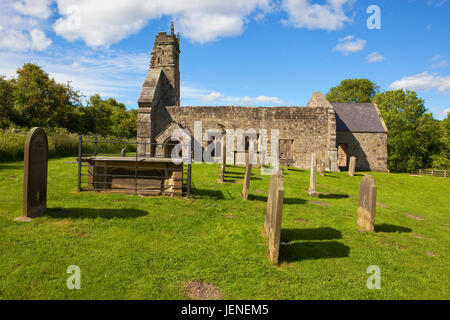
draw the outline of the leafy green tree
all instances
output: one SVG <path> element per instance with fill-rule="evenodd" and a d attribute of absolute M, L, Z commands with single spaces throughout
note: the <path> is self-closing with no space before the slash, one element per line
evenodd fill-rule
<path fill-rule="evenodd" d="M 9 126 L 13 124 L 24 127 L 40 126 L 50 128 L 65 128 L 72 132 L 83 134 L 93 133 L 101 135 L 110 135 L 118 137 L 135 138 L 137 130 L 137 110 L 127 111 L 125 105 L 112 98 L 104 100 L 97 94 L 90 97 L 84 107 L 81 102 L 82 95 L 68 84 L 61 84 L 50 78 L 48 74 L 39 66 L 31 63 L 27 63 L 17 70 L 17 79 L 6 80 L 4 77 L 0 77 L 0 128 Z"/>
<path fill-rule="evenodd" d="M 13 113 L 14 101 L 14 95 L 15 81 L 14 79 L 8 80 L 4 77 L 0 75 L 0 128 L 4 128 L 9 127 L 14 117 Z"/>
<path fill-rule="evenodd" d="M 441 146 L 440 137 L 441 130 L 438 121 L 433 118 L 431 113 L 427 113 L 427 110 L 424 105 L 424 100 L 420 99 L 414 91 L 409 91 L 397 90 L 395 91 L 387 91 L 376 95 L 374 99 L 377 104 L 389 130 L 388 139 L 388 164 L 390 169 L 396 171 L 411 171 L 420 168 L 425 168 L 431 165 L 433 154 L 438 154 Z"/>
<path fill-rule="evenodd" d="M 439 169 L 450 170 L 450 111 L 444 120 L 440 122 L 441 132 L 441 152 L 438 154 L 432 156 L 433 162 L 432 164 L 434 169 Z"/>
<path fill-rule="evenodd" d="M 373 82 L 367 79 L 348 79 L 342 81 L 338 86 L 331 88 L 329 92 L 326 94 L 326 98 L 329 102 L 346 103 L 362 103 L 371 102 L 375 95 L 379 91 L 379 87 Z"/>
<path fill-rule="evenodd" d="M 15 121 L 18 125 L 26 127 L 38 126 L 49 127 L 59 127 L 70 128 L 71 124 L 72 117 L 80 103 L 80 94 L 73 89 L 68 85 L 59 84 L 53 79 L 40 67 L 31 63 L 27 63 L 21 68 L 17 70 L 18 77 L 15 85 L 14 96 L 14 105 Z M 70 129 L 76 130 L 77 128 Z"/>
<path fill-rule="evenodd" d="M 85 126 L 84 132 L 86 133 L 90 132 L 95 134 L 104 135 L 112 135 L 118 137 L 135 138 L 137 130 L 137 111 L 135 110 L 127 111 L 125 105 L 116 101 L 115 99 L 111 98 L 104 100 L 97 94 L 90 97 L 86 107 L 83 108 L 83 123 Z"/>
<path fill-rule="evenodd" d="M 89 98 L 87 105 L 84 109 L 83 122 L 85 127 L 84 130 L 85 131 L 105 136 L 111 134 L 113 125 L 112 118 L 113 110 L 112 106 L 105 101 L 101 99 L 100 95 L 96 94 Z"/>

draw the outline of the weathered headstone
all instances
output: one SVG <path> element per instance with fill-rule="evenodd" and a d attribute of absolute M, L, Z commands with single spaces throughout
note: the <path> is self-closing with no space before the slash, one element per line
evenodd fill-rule
<path fill-rule="evenodd" d="M 281 169 L 277 169 L 279 170 L 271 177 L 269 195 L 267 205 L 266 217 L 264 229 L 268 236 L 269 242 L 269 257 L 273 264 L 278 264 L 279 258 L 279 250 L 280 244 L 281 228 L 283 205 L 284 194 L 283 175 Z"/>
<path fill-rule="evenodd" d="M 330 158 L 328 158 L 327 161 L 327 166 L 326 171 L 331 172 L 332 172 L 331 167 L 332 169 L 332 162 Z"/>
<path fill-rule="evenodd" d="M 369 175 L 365 175 L 362 180 L 360 184 L 359 193 L 359 198 L 358 215 L 357 224 L 365 231 L 374 231 L 374 226 L 376 207 L 376 187 L 374 179 Z"/>
<path fill-rule="evenodd" d="M 308 192 L 310 196 L 317 197 L 320 195 L 315 191 L 316 172 L 316 166 L 317 168 L 316 158 L 315 154 L 312 154 L 311 158 L 310 177 L 310 184 Z"/>
<path fill-rule="evenodd" d="M 221 167 L 220 180 L 223 184 L 225 178 L 226 168 L 226 157 L 227 159 L 226 152 L 226 136 L 224 135 L 222 136 L 221 151 Z"/>
<path fill-rule="evenodd" d="M 276 182 L 273 180 L 277 179 L 277 175 L 276 174 L 272 174 L 270 180 L 269 192 L 268 194 L 266 212 L 266 216 L 265 220 L 264 229 L 266 235 L 269 235 L 272 215 L 272 203 L 273 193 L 275 189 Z"/>
<path fill-rule="evenodd" d="M 325 171 L 326 163 L 324 159 L 322 159 L 320 165 L 320 174 L 321 176 L 325 176 Z"/>
<path fill-rule="evenodd" d="M 246 153 L 246 159 L 245 157 L 246 167 L 244 179 L 243 191 L 242 194 L 243 200 L 248 200 L 248 195 L 251 177 L 252 165 L 250 161 L 249 160 L 249 153 Z"/>
<path fill-rule="evenodd" d="M 41 215 L 46 210 L 47 190 L 48 153 L 48 142 L 47 137 L 43 129 L 36 127 L 29 132 L 26 140 L 24 152 L 24 172 L 23 195 L 23 201 L 22 216 L 15 219 L 17 221 L 32 221 L 32 219 Z"/>
<path fill-rule="evenodd" d="M 350 159 L 349 165 L 349 169 L 348 173 L 350 176 L 354 176 L 356 165 L 356 157 L 352 156 Z"/>

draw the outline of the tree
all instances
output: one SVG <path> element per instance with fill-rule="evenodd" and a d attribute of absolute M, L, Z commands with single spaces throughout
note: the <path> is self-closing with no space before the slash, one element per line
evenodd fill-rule
<path fill-rule="evenodd" d="M 414 91 L 409 91 L 398 90 L 394 91 L 387 91 L 376 95 L 374 100 L 377 104 L 389 130 L 388 139 L 388 164 L 390 169 L 396 171 L 409 171 L 427 167 L 431 165 L 433 154 L 438 154 L 441 148 L 440 136 L 441 130 L 438 121 L 433 118 L 431 113 L 427 113 L 427 110 L 424 105 L 424 100 L 420 99 Z"/>
<path fill-rule="evenodd" d="M 67 128 L 71 126 L 72 117 L 76 111 L 80 104 L 80 94 L 68 85 L 59 84 L 54 79 L 50 79 L 49 75 L 40 67 L 31 63 L 27 63 L 22 68 L 17 70 L 18 77 L 15 85 L 14 96 L 14 105 L 15 121 L 18 125 L 26 127 L 38 126 L 49 127 L 63 127 Z M 72 128 L 74 131 L 78 128 Z"/>
<path fill-rule="evenodd" d="M 85 131 L 105 136 L 111 133 L 111 128 L 113 124 L 111 118 L 113 111 L 111 106 L 105 101 L 101 99 L 100 95 L 96 94 L 89 98 L 87 105 L 84 109 L 83 122 L 85 127 Z"/>
<path fill-rule="evenodd" d="M 15 79 L 7 80 L 2 76 L 0 76 L 0 128 L 9 127 L 14 118 L 13 114 L 14 100 Z"/>
<path fill-rule="evenodd" d="M 90 132 L 101 135 L 112 135 L 117 137 L 136 138 L 137 126 L 137 111 L 135 110 L 127 111 L 125 105 L 116 101 L 115 99 L 111 98 L 104 100 L 96 93 L 95 95 L 91 96 L 85 108 L 83 108 L 83 122 L 85 126 L 85 133 Z"/>
<path fill-rule="evenodd" d="M 446 170 L 450 169 L 450 111 L 444 120 L 440 122 L 441 132 L 441 152 L 438 154 L 432 156 L 433 162 L 432 164 L 434 169 L 442 169 Z"/>
<path fill-rule="evenodd" d="M 329 102 L 348 103 L 360 103 L 371 102 L 375 95 L 379 91 L 379 87 L 373 82 L 367 79 L 348 79 L 342 81 L 338 86 L 331 88 L 329 92 L 326 94 L 326 98 Z"/>

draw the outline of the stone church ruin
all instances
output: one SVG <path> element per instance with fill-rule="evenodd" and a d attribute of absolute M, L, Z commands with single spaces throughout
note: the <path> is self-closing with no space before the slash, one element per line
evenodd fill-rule
<path fill-rule="evenodd" d="M 347 170 L 352 155 L 357 159 L 356 170 L 365 171 L 387 171 L 387 128 L 376 105 L 369 103 L 329 103 L 320 92 L 314 92 L 306 107 L 254 107 L 232 106 L 180 106 L 180 74 L 179 70 L 180 38 L 175 32 L 172 24 L 171 33 L 160 32 L 155 39 L 149 70 L 144 81 L 138 101 L 138 153 L 147 156 L 170 156 L 173 146 L 172 133 L 179 128 L 194 133 L 194 121 L 202 121 L 203 129 L 222 128 L 221 130 L 239 128 L 243 130 L 256 129 L 279 130 L 279 157 L 289 162 L 289 166 L 308 170 L 311 162 L 311 155 L 315 154 L 319 164 L 324 160 L 329 171 Z M 193 141 L 206 147 L 210 141 Z"/>

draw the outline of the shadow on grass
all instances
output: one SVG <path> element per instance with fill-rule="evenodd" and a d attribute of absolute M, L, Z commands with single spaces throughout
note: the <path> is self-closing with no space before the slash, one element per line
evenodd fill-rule
<path fill-rule="evenodd" d="M 287 170 L 289 171 L 298 172 L 304 172 L 306 171 L 302 169 L 292 168 L 291 167 Z M 284 168 L 283 168 L 284 170 L 286 169 Z"/>
<path fill-rule="evenodd" d="M 24 165 L 22 164 L 14 164 L 0 163 L 0 171 L 3 170 L 13 170 L 22 169 L 23 171 Z"/>
<path fill-rule="evenodd" d="M 102 209 L 80 208 L 50 208 L 52 209 L 47 209 L 43 216 L 54 218 L 62 218 L 77 219 L 94 219 L 98 218 L 109 219 L 117 218 L 124 219 L 131 219 L 141 217 L 149 214 L 147 211 L 139 210 L 133 208 L 113 209 Z"/>
<path fill-rule="evenodd" d="M 339 179 L 341 177 L 333 175 L 329 173 L 325 173 L 324 177 L 331 178 Z"/>
<path fill-rule="evenodd" d="M 303 199 L 297 198 L 284 198 L 283 203 L 286 204 L 306 204 L 307 202 L 308 201 Z M 268 196 L 264 196 L 252 194 L 249 194 L 248 196 L 248 200 L 253 201 L 258 201 L 267 202 L 267 200 Z"/>
<path fill-rule="evenodd" d="M 225 199 L 223 192 L 219 190 L 202 189 L 196 188 L 192 188 L 191 191 L 191 195 L 194 195 L 201 198 L 221 199 Z"/>
<path fill-rule="evenodd" d="M 292 262 L 306 260 L 313 260 L 333 258 L 341 258 L 348 257 L 350 252 L 350 248 L 342 243 L 335 241 L 330 241 L 326 242 L 300 242 L 289 244 L 284 244 L 280 246 L 280 262 Z"/>
<path fill-rule="evenodd" d="M 230 179 L 224 178 L 224 182 L 227 183 L 234 183 L 239 180 L 235 179 Z"/>
<path fill-rule="evenodd" d="M 338 199 L 349 198 L 350 196 L 346 194 L 321 194 L 320 193 L 319 198 L 328 199 Z"/>
<path fill-rule="evenodd" d="M 406 227 L 388 224 L 379 224 L 381 225 L 376 225 L 374 226 L 375 230 L 375 232 L 394 233 L 407 233 L 412 232 L 412 229 Z"/>
<path fill-rule="evenodd" d="M 225 174 L 227 176 L 232 176 L 237 178 L 238 177 L 242 177 L 242 179 L 245 175 L 245 173 L 236 172 L 232 172 L 226 171 Z"/>
<path fill-rule="evenodd" d="M 281 241 L 287 243 L 300 240 L 329 240 L 342 239 L 342 232 L 338 230 L 332 228 L 326 227 L 319 228 L 315 228 L 301 229 L 297 228 L 293 229 L 282 229 L 281 234 Z"/>
<path fill-rule="evenodd" d="M 244 180 L 245 174 L 246 173 L 236 173 L 226 172 L 225 174 L 225 178 L 232 178 L 230 179 L 236 181 L 236 179 L 239 180 Z M 251 180 L 262 180 L 262 178 L 257 176 L 258 175 L 252 174 L 251 175 Z"/>

